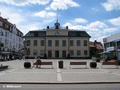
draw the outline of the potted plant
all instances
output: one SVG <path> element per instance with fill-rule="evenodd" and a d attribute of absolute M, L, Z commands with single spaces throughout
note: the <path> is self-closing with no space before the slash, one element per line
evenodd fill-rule
<path fill-rule="evenodd" d="M 44 59 L 47 59 L 47 55 L 45 53 L 44 55 Z"/>
<path fill-rule="evenodd" d="M 97 67 L 97 63 L 95 62 L 90 62 L 90 67 L 92 68 L 96 68 Z"/>
<path fill-rule="evenodd" d="M 31 63 L 29 62 L 25 62 L 24 64 L 24 68 L 30 68 L 31 67 Z"/>
<path fill-rule="evenodd" d="M 70 59 L 70 54 L 68 54 L 67 57 L 67 59 Z"/>

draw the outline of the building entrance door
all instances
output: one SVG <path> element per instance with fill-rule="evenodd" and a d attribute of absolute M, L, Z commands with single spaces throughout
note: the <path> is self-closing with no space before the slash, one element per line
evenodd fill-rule
<path fill-rule="evenodd" d="M 64 57 L 65 59 L 66 55 L 66 51 L 62 51 L 62 57 Z"/>
<path fill-rule="evenodd" d="M 117 57 L 118 60 L 120 60 L 120 52 L 118 52 Z"/>
<path fill-rule="evenodd" d="M 52 57 L 52 51 L 48 51 L 48 57 Z"/>
<path fill-rule="evenodd" d="M 58 58 L 59 56 L 59 51 L 55 51 L 55 57 Z"/>

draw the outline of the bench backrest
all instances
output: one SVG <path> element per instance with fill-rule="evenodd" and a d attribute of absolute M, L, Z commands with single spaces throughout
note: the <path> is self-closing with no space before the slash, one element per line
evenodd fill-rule
<path fill-rule="evenodd" d="M 37 62 L 35 63 L 33 64 L 35 65 L 52 65 L 52 62 Z"/>
<path fill-rule="evenodd" d="M 118 62 L 103 62 L 102 65 L 118 65 Z"/>
<path fill-rule="evenodd" d="M 41 62 L 41 65 L 52 65 L 52 62 Z"/>
<path fill-rule="evenodd" d="M 70 65 L 86 65 L 88 63 L 84 62 L 70 62 Z"/>

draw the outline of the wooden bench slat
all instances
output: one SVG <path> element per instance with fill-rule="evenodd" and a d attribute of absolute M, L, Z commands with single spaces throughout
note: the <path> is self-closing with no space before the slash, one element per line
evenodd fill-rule
<path fill-rule="evenodd" d="M 70 65 L 86 65 L 86 69 L 87 67 L 87 62 L 70 62 Z M 69 66 L 69 68 L 70 68 L 70 67 Z"/>
<path fill-rule="evenodd" d="M 86 65 L 86 62 L 70 62 L 70 65 Z"/>
<path fill-rule="evenodd" d="M 117 67 L 115 68 L 118 68 L 118 64 L 120 63 L 116 62 L 102 62 L 102 66 L 105 65 L 116 65 Z M 102 68 L 102 67 L 101 66 L 101 68 Z"/>
<path fill-rule="evenodd" d="M 35 62 L 37 63 L 33 63 L 33 68 L 34 66 L 35 65 L 53 65 L 52 62 Z M 53 69 L 53 66 L 52 67 Z"/>
<path fill-rule="evenodd" d="M 102 65 L 118 65 L 118 62 L 103 62 Z"/>

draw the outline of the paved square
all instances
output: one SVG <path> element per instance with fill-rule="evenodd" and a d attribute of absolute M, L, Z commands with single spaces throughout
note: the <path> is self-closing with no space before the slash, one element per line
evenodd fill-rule
<path fill-rule="evenodd" d="M 65 59 L 42 59 L 42 61 L 52 61 L 53 63 L 53 69 L 51 65 L 47 66 L 48 65 L 43 66 L 42 65 L 40 69 L 36 68 L 25 69 L 23 65 L 24 65 L 25 60 L 18 60 L 8 61 L 0 62 L 0 64 L 7 65 L 9 65 L 9 68 L 6 70 L 0 71 L 0 82 L 42 82 L 46 83 L 57 82 L 55 83 L 64 82 L 97 82 L 120 82 L 120 65 L 118 70 L 117 68 L 116 70 L 116 66 L 104 66 L 102 69 L 101 66 L 103 64 L 99 63 L 101 62 L 97 63 L 97 68 L 95 69 L 90 68 L 89 63 L 93 61 L 92 60 L 76 59 L 69 59 L 71 60 Z M 71 61 L 86 61 L 87 63 L 87 69 L 84 67 L 86 67 L 85 65 L 77 66 L 71 66 L 69 65 Z M 64 65 L 63 64 L 64 68 L 63 69 L 59 69 L 58 66 L 58 61 L 59 61 L 62 60 Z M 30 61 L 32 65 L 36 60 L 32 59 L 27 60 Z"/>

